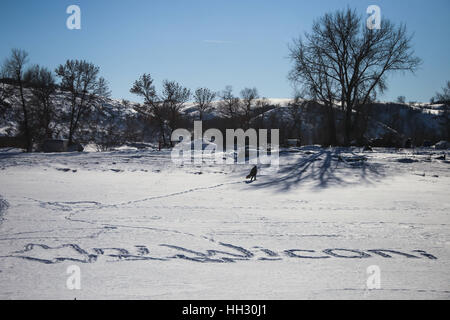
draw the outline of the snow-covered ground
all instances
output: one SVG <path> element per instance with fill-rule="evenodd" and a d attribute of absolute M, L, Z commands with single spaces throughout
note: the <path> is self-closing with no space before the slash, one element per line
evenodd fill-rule
<path fill-rule="evenodd" d="M 450 161 L 437 159 L 444 154 L 431 149 L 401 150 L 377 149 L 373 152 L 361 153 L 359 149 L 322 149 L 315 146 L 281 151 L 279 168 L 261 166 L 256 182 L 248 183 L 244 179 L 252 165 L 177 165 L 171 162 L 169 152 L 125 150 L 105 153 L 23 154 L 13 150 L 0 152 L 0 299 L 30 298 L 83 299 L 89 298 L 188 299 L 343 299 L 411 299 L 450 299 Z M 79 266 L 81 273 L 81 290 L 69 290 L 67 268 L 73 265 Z M 380 288 L 368 290 L 369 266 L 377 266 L 380 271 Z"/>

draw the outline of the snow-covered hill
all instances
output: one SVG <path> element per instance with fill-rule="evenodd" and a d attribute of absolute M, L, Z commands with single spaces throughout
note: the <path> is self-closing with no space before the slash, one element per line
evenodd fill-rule
<path fill-rule="evenodd" d="M 124 123 L 126 118 L 136 116 L 136 112 L 133 107 L 136 103 L 130 103 L 126 105 L 121 101 L 108 98 L 103 98 L 96 104 L 104 113 L 92 113 L 88 121 L 98 121 L 98 127 L 101 128 L 107 123 L 109 119 L 117 119 L 117 124 L 120 125 Z M 53 95 L 52 104 L 55 109 L 55 115 L 58 119 L 50 125 L 54 130 L 56 134 L 55 138 L 61 138 L 67 135 L 67 123 L 65 123 L 66 117 L 70 111 L 70 99 L 68 93 L 63 91 L 58 90 L 54 96 Z M 19 134 L 19 121 L 22 117 L 21 112 L 21 106 L 19 101 L 12 99 L 7 101 L 13 106 L 0 116 L 0 136 L 13 136 Z M 31 95 L 29 89 L 25 89 L 25 97 L 28 101 Z M 95 111 L 93 107 L 91 111 Z"/>
<path fill-rule="evenodd" d="M 392 135 L 401 144 L 408 138 L 412 138 L 415 145 L 421 145 L 426 139 L 435 142 L 446 138 L 446 128 L 443 119 L 443 105 L 417 104 L 410 105 L 385 102 L 372 104 L 367 110 L 369 117 L 365 138 L 369 140 L 380 140 L 388 138 L 387 144 L 392 143 Z M 96 108 L 92 108 L 91 112 L 87 118 L 83 120 L 77 137 L 79 141 L 85 144 L 92 142 L 101 142 L 107 134 L 112 132 L 121 136 L 122 143 L 129 142 L 155 142 L 155 134 L 147 119 L 134 110 L 138 103 L 121 100 L 102 98 Z M 299 138 L 302 144 L 322 144 L 326 142 L 325 135 L 327 121 L 325 108 L 318 105 L 313 105 L 302 111 L 299 122 L 293 118 L 288 106 L 293 100 L 285 98 L 274 98 L 264 100 L 267 107 L 263 113 L 255 116 L 252 121 L 255 126 L 278 128 L 282 129 L 282 139 Z M 56 120 L 51 124 L 54 134 L 54 138 L 68 138 L 68 121 L 69 105 L 67 101 L 67 93 L 58 91 L 52 102 L 56 107 Z M 0 136 L 16 136 L 19 132 L 19 121 L 21 117 L 19 102 L 12 101 L 13 107 L 0 117 Z M 198 118 L 198 112 L 193 102 L 185 104 L 181 111 L 187 118 L 192 120 Z M 212 110 L 204 116 L 204 120 L 218 120 L 222 116 L 219 106 L 221 101 L 214 101 Z M 335 111 L 337 122 L 338 132 L 342 132 L 343 120 L 343 114 L 337 105 Z M 297 126 L 301 129 L 291 129 Z M 26 96 L 30 94 L 26 89 Z M 343 139 L 338 134 L 338 139 Z"/>

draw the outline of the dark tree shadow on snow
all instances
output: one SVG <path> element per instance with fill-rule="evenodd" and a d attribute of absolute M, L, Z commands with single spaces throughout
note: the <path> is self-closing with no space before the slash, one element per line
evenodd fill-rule
<path fill-rule="evenodd" d="M 321 149 L 314 152 L 305 152 L 301 158 L 297 159 L 294 163 L 286 164 L 280 164 L 278 172 L 273 172 L 269 175 L 260 177 L 262 181 L 255 186 L 260 187 L 274 188 L 283 191 L 305 184 L 314 188 L 325 188 L 333 186 L 342 186 L 364 184 L 370 184 L 378 182 L 385 176 L 382 165 L 377 163 L 371 163 L 365 155 L 355 154 L 351 149 L 345 148 L 331 148 L 327 149 Z M 280 154 L 280 161 L 282 159 Z"/>

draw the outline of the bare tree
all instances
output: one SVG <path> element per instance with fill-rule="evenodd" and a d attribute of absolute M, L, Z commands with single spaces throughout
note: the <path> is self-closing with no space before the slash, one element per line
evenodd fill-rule
<path fill-rule="evenodd" d="M 69 93 L 67 99 L 70 105 L 69 124 L 69 145 L 73 144 L 75 135 L 81 121 L 88 115 L 91 109 L 95 104 L 100 96 L 108 92 L 106 81 L 102 78 L 98 79 L 99 68 L 93 64 L 82 60 L 67 60 L 64 65 L 60 65 L 55 69 L 56 74 L 61 80 L 60 87 Z"/>
<path fill-rule="evenodd" d="M 3 68 L 0 71 L 0 112 L 1 114 L 5 114 L 7 109 L 11 107 L 11 102 L 10 100 L 13 95 L 13 86 L 12 86 L 6 82 L 6 78 L 7 76 L 5 73 L 5 69 L 4 71 Z"/>
<path fill-rule="evenodd" d="M 264 128 L 265 124 L 266 116 L 266 112 L 271 109 L 281 107 L 278 105 L 272 105 L 268 99 L 264 97 L 257 100 L 256 99 L 255 107 L 253 110 L 254 116 L 258 118 L 256 118 L 254 124 L 258 129 Z"/>
<path fill-rule="evenodd" d="M 222 115 L 230 119 L 236 126 L 236 123 L 234 123 L 238 120 L 239 114 L 239 109 L 240 101 L 239 97 L 234 96 L 232 86 L 226 86 L 226 88 L 221 92 L 219 96 L 221 100 L 219 103 L 219 109 Z"/>
<path fill-rule="evenodd" d="M 291 48 L 291 58 L 295 61 L 295 66 L 289 75 L 290 79 L 296 83 L 301 83 L 304 95 L 310 99 L 321 103 L 325 106 L 327 111 L 328 133 L 328 145 L 336 145 L 337 141 L 336 134 L 335 114 L 334 105 L 338 98 L 339 94 L 339 89 L 335 80 L 327 73 L 326 66 L 326 62 L 323 56 L 319 54 L 317 48 L 305 46 L 299 39 L 296 43 L 298 50 L 295 48 Z"/>
<path fill-rule="evenodd" d="M 396 102 L 402 104 L 406 104 L 406 97 L 404 96 L 398 96 L 396 100 Z"/>
<path fill-rule="evenodd" d="M 304 87 L 312 98 L 317 98 L 333 103 L 339 102 L 345 113 L 344 145 L 350 144 L 352 125 L 352 113 L 357 106 L 366 104 L 376 99 L 377 93 L 383 92 L 387 87 L 386 81 L 389 74 L 396 71 L 409 71 L 414 72 L 422 61 L 415 56 L 411 44 L 412 37 L 408 35 L 404 25 L 396 26 L 385 18 L 381 21 L 381 26 L 380 30 L 367 28 L 362 22 L 362 18 L 353 10 L 349 9 L 328 14 L 313 22 L 312 33 L 305 33 L 304 40 L 300 38 L 294 41 L 290 48 L 291 58 L 295 64 L 290 74 L 290 79 Z"/>
<path fill-rule="evenodd" d="M 198 108 L 199 114 L 199 119 L 202 121 L 205 113 L 209 112 L 212 108 L 212 102 L 216 96 L 216 93 L 207 88 L 199 88 L 197 89 L 196 89 L 194 94 L 194 98 L 196 105 L 197 110 Z"/>
<path fill-rule="evenodd" d="M 150 74 L 146 74 L 144 73 L 139 79 L 134 82 L 132 87 L 130 90 L 130 92 L 135 94 L 144 98 L 144 103 L 147 104 L 151 104 L 152 102 L 157 100 L 157 96 L 156 92 L 155 87 L 153 84 L 153 79 L 152 79 Z"/>
<path fill-rule="evenodd" d="M 130 101 L 125 99 L 122 99 L 121 103 L 125 108 L 129 108 L 130 104 Z"/>
<path fill-rule="evenodd" d="M 172 132 L 178 128 L 182 115 L 180 111 L 184 104 L 190 99 L 191 93 L 189 89 L 182 86 L 174 81 L 169 81 L 165 80 L 163 83 L 163 87 L 161 97 L 163 104 L 164 109 L 167 110 L 167 122 L 169 130 L 169 137 L 172 133 Z M 170 144 L 172 147 L 172 142 L 170 138 Z"/>
<path fill-rule="evenodd" d="M 160 101 L 158 96 L 150 74 L 146 74 L 144 73 L 139 79 L 135 81 L 129 92 L 136 94 L 144 99 L 143 105 L 139 105 L 135 107 L 136 111 L 137 111 L 143 115 L 151 121 L 155 121 L 159 130 L 160 137 L 160 141 L 166 146 L 165 129 L 165 123 L 166 115 L 164 110 L 163 105 Z"/>
<path fill-rule="evenodd" d="M 24 80 L 25 66 L 28 62 L 28 53 L 22 50 L 18 49 L 12 49 L 11 55 L 5 62 L 3 66 L 3 73 L 14 81 L 14 85 L 18 87 L 19 93 L 19 98 L 21 106 L 23 119 L 21 124 L 24 134 L 26 141 L 26 148 L 27 152 L 31 152 L 33 144 L 33 139 L 30 126 L 30 112 L 29 107 L 26 100 L 24 90 Z"/>
<path fill-rule="evenodd" d="M 98 97 L 105 98 L 110 98 L 111 96 L 111 90 L 110 90 L 108 81 L 103 77 L 99 77 L 98 79 L 96 91 L 94 92 Z"/>
<path fill-rule="evenodd" d="M 99 113 L 104 113 L 104 109 L 105 105 L 110 101 L 107 100 L 111 97 L 111 92 L 109 88 L 109 85 L 106 79 L 102 77 L 99 77 L 97 85 L 97 89 L 95 93 L 93 106 L 94 112 Z"/>
<path fill-rule="evenodd" d="M 442 92 L 440 92 L 436 93 L 436 96 L 431 100 L 435 103 L 442 103 L 443 105 L 443 123 L 446 128 L 447 140 L 450 141 L 450 81 L 447 81 L 447 82 L 446 86 L 442 88 Z"/>
<path fill-rule="evenodd" d="M 137 111 L 147 116 L 151 119 L 156 121 L 159 128 L 161 140 L 165 146 L 167 140 L 165 136 L 166 126 L 169 136 L 178 126 L 181 119 L 181 108 L 190 99 L 190 90 L 173 81 L 164 81 L 162 91 L 160 95 L 157 94 L 150 74 L 143 74 L 139 79 L 134 82 L 133 86 L 129 91 L 144 98 L 144 106 L 135 107 Z M 172 143 L 169 138 L 171 147 Z"/>
<path fill-rule="evenodd" d="M 287 108 L 289 114 L 291 119 L 290 118 L 291 122 L 288 126 L 287 130 L 288 128 L 290 138 L 298 137 L 297 138 L 301 139 L 301 135 L 303 116 L 304 111 L 305 113 L 305 108 L 308 102 L 307 100 L 301 98 L 300 95 L 296 95 L 293 101 L 289 102 Z"/>
<path fill-rule="evenodd" d="M 124 143 L 125 143 L 125 137 L 124 132 L 120 129 L 119 113 L 117 109 L 115 110 L 111 108 L 96 108 L 92 123 L 90 125 L 90 131 L 91 135 L 90 140 L 94 142 L 97 149 L 97 151 L 107 151 Z M 101 126 L 98 125 L 101 123 Z"/>
<path fill-rule="evenodd" d="M 244 88 L 240 93 L 241 97 L 241 101 L 239 110 L 241 115 L 241 123 L 245 131 L 250 127 L 250 122 L 254 112 L 256 106 L 256 102 L 259 97 L 258 92 L 256 88 Z"/>
<path fill-rule="evenodd" d="M 447 81 L 446 86 L 442 88 L 442 92 L 437 92 L 433 100 L 435 103 L 439 103 L 450 104 L 450 81 Z"/>
<path fill-rule="evenodd" d="M 49 69 L 42 67 L 38 65 L 34 65 L 25 72 L 24 79 L 28 86 L 29 84 L 32 97 L 30 101 L 30 105 L 33 105 L 32 112 L 34 115 L 33 134 L 41 139 L 52 138 L 52 130 L 51 125 L 55 118 L 56 113 L 53 101 L 53 97 L 56 91 L 56 84 L 55 79 L 52 73 Z"/>

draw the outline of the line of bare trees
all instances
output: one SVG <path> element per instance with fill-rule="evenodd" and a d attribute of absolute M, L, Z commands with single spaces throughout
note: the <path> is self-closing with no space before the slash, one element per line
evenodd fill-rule
<path fill-rule="evenodd" d="M 151 75 L 144 73 L 139 79 L 134 82 L 130 92 L 143 98 L 143 104 L 134 108 L 140 113 L 146 117 L 150 123 L 157 127 L 157 133 L 162 144 L 172 146 L 172 142 L 170 139 L 171 134 L 175 129 L 181 127 L 184 122 L 186 127 L 191 127 L 193 123 L 185 123 L 189 120 L 184 117 L 181 111 L 184 105 L 192 98 L 194 103 L 194 107 L 198 113 L 198 120 L 205 120 L 206 115 L 214 109 L 218 111 L 218 116 L 227 123 L 229 128 L 233 127 L 246 129 L 250 128 L 251 122 L 253 118 L 265 110 L 264 107 L 268 105 L 267 99 L 263 98 L 261 100 L 256 88 L 245 88 L 240 92 L 240 96 L 234 96 L 232 86 L 227 86 L 222 92 L 215 92 L 207 88 L 197 88 L 192 95 L 191 91 L 174 81 L 163 81 L 161 93 L 157 92 Z M 218 98 L 217 107 L 214 108 L 214 103 L 216 98 Z"/>
<path fill-rule="evenodd" d="M 119 135 L 116 115 L 107 112 L 102 106 L 105 97 L 109 97 L 110 93 L 106 80 L 99 76 L 99 67 L 84 60 L 68 60 L 56 68 L 54 72 L 44 67 L 37 65 L 28 66 L 28 52 L 14 48 L 1 69 L 0 94 L 0 106 L 2 112 L 13 105 L 20 106 L 20 113 L 16 116 L 20 125 L 19 131 L 25 142 L 27 152 L 33 151 L 33 144 L 57 137 L 64 131 L 64 137 L 68 139 L 69 146 L 81 140 L 95 139 L 102 142 L 100 149 L 105 150 L 126 140 Z M 252 118 L 262 112 L 267 104 L 266 99 L 260 99 L 256 88 L 244 88 L 237 97 L 233 94 L 231 86 L 227 86 L 222 92 L 217 93 L 207 88 L 199 88 L 193 92 L 174 81 L 164 81 L 160 92 L 157 92 L 150 74 L 143 74 L 133 85 L 130 91 L 143 98 L 144 103 L 133 106 L 148 123 L 148 127 L 155 128 L 162 146 L 172 146 L 171 133 L 179 127 L 192 127 L 192 119 L 186 117 L 182 111 L 183 106 L 192 98 L 200 120 L 204 120 L 205 116 L 211 112 L 216 98 L 223 99 L 217 104 L 218 116 L 227 122 L 227 127 L 241 127 L 248 129 L 251 125 Z M 67 107 L 65 113 L 57 104 L 64 103 Z M 54 99 L 61 93 L 64 101 Z M 100 118 L 109 120 L 100 125 Z M 136 138 L 136 133 L 129 138 Z"/>
<path fill-rule="evenodd" d="M 265 98 L 260 98 L 257 88 L 245 88 L 240 91 L 240 96 L 233 95 L 233 90 L 231 86 L 227 86 L 223 91 L 219 93 L 220 101 L 218 105 L 218 109 L 222 116 L 226 117 L 231 120 L 236 126 L 246 130 L 250 128 L 252 119 L 256 116 L 266 111 L 269 104 L 268 100 Z"/>
<path fill-rule="evenodd" d="M 20 105 L 19 128 L 24 138 L 26 150 L 31 153 L 34 143 L 55 137 L 58 133 L 57 124 L 62 123 L 68 123 L 68 143 L 72 146 L 81 122 L 86 120 L 87 115 L 96 107 L 100 98 L 110 94 L 106 80 L 98 76 L 99 68 L 93 64 L 83 60 L 68 60 L 56 68 L 55 74 L 47 68 L 37 65 L 28 66 L 29 60 L 27 51 L 18 49 L 12 49 L 10 57 L 6 59 L 1 69 L 0 100 L 0 107 L 3 113 L 15 103 Z M 66 114 L 59 114 L 54 98 L 58 91 L 66 93 L 64 103 L 70 105 L 70 112 Z M 58 84 L 56 78 L 60 80 Z"/>

